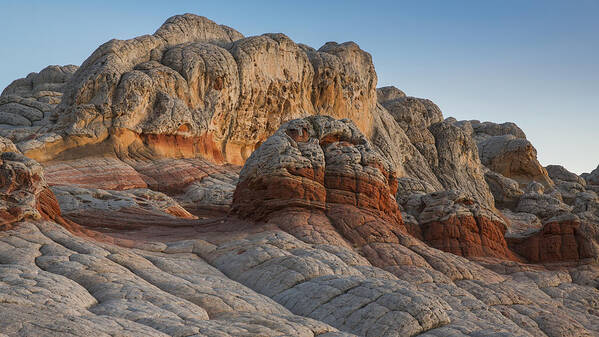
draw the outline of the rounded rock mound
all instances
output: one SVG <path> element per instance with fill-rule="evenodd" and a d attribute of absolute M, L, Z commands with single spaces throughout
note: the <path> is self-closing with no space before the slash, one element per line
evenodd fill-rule
<path fill-rule="evenodd" d="M 331 228 L 329 233 L 338 232 L 351 243 L 360 245 L 375 241 L 393 242 L 398 240 L 394 233 L 406 233 L 394 195 L 397 189 L 397 180 L 391 164 L 374 150 L 366 138 L 350 120 L 344 119 L 339 120 L 326 116 L 311 116 L 303 119 L 293 120 L 285 124 L 250 156 L 240 174 L 240 178 L 233 199 L 232 211 L 242 217 L 269 222 L 292 223 L 299 218 L 306 220 L 295 225 L 319 227 L 315 231 L 325 232 L 332 223 L 336 231 Z M 314 220 L 318 218 L 323 221 L 318 226 Z M 304 215 L 311 214 L 311 218 Z"/>

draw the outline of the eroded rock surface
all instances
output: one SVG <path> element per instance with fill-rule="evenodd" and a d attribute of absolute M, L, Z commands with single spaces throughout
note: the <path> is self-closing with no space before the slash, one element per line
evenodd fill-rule
<path fill-rule="evenodd" d="M 322 114 L 353 119 L 358 127 L 368 136 L 372 131 L 372 111 L 376 105 L 376 76 L 370 55 L 351 42 L 339 44 L 331 42 L 317 50 L 297 44 L 283 34 L 266 34 L 247 38 L 233 29 L 192 14 L 171 17 L 153 34 L 124 41 L 112 40 L 98 48 L 83 64 L 64 87 L 64 98 L 52 115 L 55 124 L 52 128 L 58 137 L 49 140 L 34 134 L 22 148 L 28 155 L 42 161 L 53 159 L 58 155 L 73 156 L 74 149 L 84 145 L 97 154 L 116 152 L 122 157 L 176 158 L 201 156 L 214 162 L 240 164 L 285 121 L 309 115 Z"/>
<path fill-rule="evenodd" d="M 25 336 L 599 336 L 599 170 L 579 176 L 553 164 L 543 169 L 523 131 L 514 124 L 447 119 L 431 100 L 410 97 L 395 87 L 376 88 L 377 77 L 370 55 L 353 42 L 327 43 L 318 50 L 294 42 L 281 33 L 247 37 L 234 30 L 190 13 L 170 18 L 155 33 L 124 41 L 112 40 L 98 48 L 79 68 L 52 66 L 12 83 L 0 97 L 0 175 L 0 335 Z"/>
<path fill-rule="evenodd" d="M 322 238 L 310 238 L 315 243 L 324 243 L 330 240 L 340 241 L 347 240 L 354 244 L 363 245 L 373 241 L 397 242 L 396 234 L 406 232 L 394 197 L 397 186 L 395 173 L 390 163 L 378 154 L 353 123 L 348 120 L 337 120 L 330 117 L 316 116 L 288 122 L 254 152 L 240 173 L 239 183 L 235 191 L 232 210 L 241 217 L 275 222 L 283 220 L 293 225 L 288 228 L 291 232 L 303 231 L 322 232 Z M 339 238 L 335 228 L 342 234 L 343 238 Z"/>

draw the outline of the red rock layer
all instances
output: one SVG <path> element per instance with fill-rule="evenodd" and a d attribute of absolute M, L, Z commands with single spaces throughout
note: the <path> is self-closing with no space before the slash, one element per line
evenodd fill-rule
<path fill-rule="evenodd" d="M 87 158 L 57 162 L 52 162 L 44 163 L 44 167 L 46 179 L 49 185 L 72 185 L 82 187 L 115 190 L 121 190 L 135 188 L 144 188 L 148 186 L 139 174 L 131 166 L 116 158 L 89 157 Z"/>
<path fill-rule="evenodd" d="M 322 243 L 345 241 L 344 245 L 361 246 L 374 242 L 399 242 L 399 236 L 407 235 L 394 195 L 397 189 L 396 177 L 375 153 L 370 150 L 363 137 L 349 136 L 347 126 L 343 122 L 321 117 L 315 118 L 309 117 L 294 124 L 283 126 L 277 133 L 281 148 L 277 153 L 286 153 L 285 146 L 297 146 L 305 152 L 305 157 L 297 157 L 295 162 L 287 158 L 260 158 L 270 155 L 268 148 L 278 146 L 271 144 L 254 154 L 244 170 L 250 171 L 262 161 L 269 160 L 282 163 L 284 170 L 275 165 L 262 170 L 259 174 L 246 174 L 243 170 L 234 195 L 232 211 L 245 218 L 275 223 L 285 230 L 309 242 Z M 320 134 L 303 121 L 309 120 L 318 125 L 315 129 L 330 131 Z M 316 152 L 317 159 L 309 157 Z"/>
<path fill-rule="evenodd" d="M 489 257 L 506 258 L 512 260 L 518 260 L 516 256 L 510 251 L 504 238 L 505 226 L 503 223 L 489 219 L 483 216 L 464 216 L 452 215 L 445 219 L 431 222 L 421 225 L 421 229 L 423 240 L 431 246 L 441 250 L 465 257 Z"/>
<path fill-rule="evenodd" d="M 86 227 L 97 228 L 126 229 L 139 229 L 154 226 L 174 227 L 191 226 L 198 223 L 196 220 L 188 217 L 183 218 L 175 216 L 171 216 L 165 213 L 154 212 L 140 208 L 124 208 L 117 210 L 87 210 L 80 212 L 72 212 L 65 216 L 67 218 Z"/>
<path fill-rule="evenodd" d="M 90 230 L 84 228 L 77 223 L 63 217 L 61 213 L 60 207 L 53 193 L 49 188 L 45 188 L 39 195 L 37 201 L 37 208 L 41 215 L 42 219 L 55 222 L 59 224 L 72 233 L 81 236 L 93 238 L 99 241 L 112 242 L 112 240 L 97 232 Z"/>
<path fill-rule="evenodd" d="M 138 174 L 140 179 L 145 183 L 148 188 L 168 194 L 179 193 L 192 182 L 199 181 L 211 175 L 224 175 L 237 174 L 239 170 L 238 166 L 226 164 L 224 165 L 218 165 L 201 158 L 190 158 L 186 159 L 164 159 L 149 161 L 138 161 L 128 160 L 127 164 L 131 166 Z"/>
<path fill-rule="evenodd" d="M 579 220 L 575 218 L 567 218 L 549 222 L 544 225 L 542 230 L 529 237 L 519 238 L 509 238 L 508 243 L 513 250 L 527 259 L 530 263 L 546 263 L 559 262 L 578 261 L 582 259 L 594 257 L 591 240 L 582 233 L 580 228 L 581 224 Z"/>

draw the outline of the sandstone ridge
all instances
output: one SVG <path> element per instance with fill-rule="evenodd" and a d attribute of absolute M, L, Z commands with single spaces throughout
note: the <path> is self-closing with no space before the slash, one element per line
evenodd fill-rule
<path fill-rule="evenodd" d="M 276 33 L 245 37 L 234 29 L 190 13 L 169 18 L 155 33 L 128 40 L 112 40 L 99 47 L 81 66 L 51 66 L 13 82 L 0 95 L 0 336 L 427 336 L 599 336 L 599 169 L 579 176 L 558 165 L 541 166 L 536 149 L 517 124 L 458 120 L 445 116 L 433 101 L 411 96 L 392 86 L 377 88 L 377 76 L 370 55 L 353 42 L 329 42 L 317 50 Z"/>

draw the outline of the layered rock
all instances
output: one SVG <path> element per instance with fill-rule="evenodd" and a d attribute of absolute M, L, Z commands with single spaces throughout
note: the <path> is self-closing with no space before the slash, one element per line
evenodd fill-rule
<path fill-rule="evenodd" d="M 443 121 L 443 116 L 440 109 L 430 100 L 406 96 L 404 93 L 393 87 L 387 87 L 379 90 L 380 94 L 378 100 L 391 114 L 405 132 L 412 143 L 426 159 L 431 166 L 437 166 L 438 157 L 437 150 L 435 146 L 435 136 L 427 129 L 433 124 Z"/>
<path fill-rule="evenodd" d="M 25 78 L 18 79 L 12 82 L 9 86 L 5 88 L 0 96 L 0 125 L 15 127 L 28 127 L 37 126 L 38 128 L 48 123 L 48 119 L 57 104 L 60 103 L 63 93 L 65 84 L 74 74 L 78 67 L 73 65 L 67 66 L 48 66 L 38 73 L 31 73 Z M 3 135 L 8 135 L 7 131 L 3 131 Z"/>
<path fill-rule="evenodd" d="M 472 135 L 477 145 L 480 159 L 483 165 L 496 172 L 508 178 L 515 180 L 522 186 L 524 186 L 532 181 L 538 182 L 548 187 L 553 185 L 552 181 L 549 177 L 546 170 L 540 164 L 537 159 L 537 152 L 533 145 L 527 139 L 523 131 L 515 123 L 508 123 L 498 124 L 490 122 L 480 122 L 476 120 L 466 121 L 458 121 L 452 120 L 453 123 Z"/>
<path fill-rule="evenodd" d="M 587 183 L 583 178 L 569 171 L 562 166 L 558 165 L 550 165 L 545 168 L 562 197 L 564 202 L 570 205 L 574 202 L 577 194 L 586 190 Z"/>
<path fill-rule="evenodd" d="M 64 99 L 53 115 L 57 123 L 53 128 L 56 135 L 53 139 L 38 137 L 24 140 L 23 149 L 28 155 L 42 161 L 62 157 L 80 156 L 75 149 L 85 146 L 88 153 L 102 154 L 116 152 L 122 157 L 146 158 L 183 157 L 187 158 L 200 156 L 218 162 L 242 164 L 257 147 L 285 121 L 302 116 L 321 114 L 351 118 L 366 135 L 372 134 L 372 111 L 376 105 L 376 76 L 370 55 L 351 42 L 341 44 L 327 43 L 318 50 L 296 44 L 283 34 L 268 34 L 245 38 L 235 30 L 195 15 L 186 14 L 171 18 L 153 34 L 125 41 L 113 40 L 103 45 L 90 56 L 64 88 Z"/>
<path fill-rule="evenodd" d="M 200 158 L 186 159 L 163 159 L 151 161 L 122 160 L 112 157 L 88 157 L 83 159 L 46 162 L 44 166 L 46 179 L 49 185 L 58 189 L 64 188 L 75 190 L 79 187 L 84 194 L 97 194 L 101 195 L 119 193 L 114 191 L 123 191 L 127 193 L 137 190 L 155 191 L 167 194 L 175 199 L 180 206 L 196 215 L 226 213 L 231 203 L 240 168 L 232 165 L 216 165 L 206 160 Z M 97 220 L 111 219 L 107 222 L 121 223 L 117 226 L 127 226 L 128 221 L 114 209 L 101 207 L 95 210 L 105 210 L 97 214 Z M 170 218 L 155 221 L 172 222 Z M 82 210 L 83 218 L 86 216 L 88 210 Z M 146 213 L 140 219 L 151 215 Z M 128 215 L 135 217 L 134 211 Z"/>
<path fill-rule="evenodd" d="M 245 38 L 233 29 L 190 14 L 170 18 L 156 33 L 125 41 L 113 40 L 100 47 L 79 69 L 52 67 L 14 82 L 1 97 L 1 108 L 30 121 L 0 127 L 0 132 L 15 142 L 0 137 L 0 300 L 0 331 L 8 335 L 87 336 L 355 336 L 591 336 L 599 334 L 598 313 L 599 199 L 596 172 L 579 177 L 559 166 L 541 167 L 524 133 L 513 123 L 444 120 L 440 109 L 429 100 L 411 97 L 394 87 L 376 88 L 376 76 L 370 55 L 353 43 L 327 43 L 318 50 L 295 43 L 280 33 Z M 43 161 L 42 166 L 19 154 L 18 150 Z M 40 107 L 47 104 L 41 114 L 22 107 Z"/>
<path fill-rule="evenodd" d="M 482 163 L 489 168 L 524 185 L 532 181 L 538 182 L 551 187 L 553 184 L 546 171 L 540 164 L 536 158 L 537 155 L 536 150 L 528 140 L 514 137 L 513 135 L 504 135 L 491 137 L 478 143 L 478 147 Z"/>
<path fill-rule="evenodd" d="M 505 209 L 512 209 L 516 207 L 524 192 L 520 187 L 520 184 L 516 181 L 500 174 L 489 169 L 485 169 L 484 177 L 494 197 L 495 204 L 498 208 Z"/>
<path fill-rule="evenodd" d="M 483 168 L 479 159 L 476 146 L 469 135 L 468 135 L 459 128 L 447 122 L 443 122 L 432 125 L 430 129 L 435 138 L 435 143 L 438 155 L 438 165 L 432 169 L 446 189 L 457 189 L 465 192 L 472 196 L 480 203 L 491 209 L 494 208 L 494 199 L 488 186 L 485 181 Z"/>
<path fill-rule="evenodd" d="M 504 238 L 507 226 L 503 218 L 495 214 L 493 209 L 489 209 L 472 198 L 461 192 L 450 190 L 451 191 L 436 192 L 424 194 L 414 194 L 403 204 L 406 212 L 415 217 L 419 225 L 420 237 L 431 246 L 457 255 L 469 257 L 496 257 L 506 259 L 518 259 L 515 255 L 510 251 Z"/>
<path fill-rule="evenodd" d="M 28 218 L 35 219 L 42 218 L 37 208 L 37 203 L 41 193 L 47 188 L 41 165 L 17 152 L 4 152 L 0 154 L 0 224 L 3 229 L 11 228 L 12 224 Z"/>
<path fill-rule="evenodd" d="M 453 123 L 444 121 L 441 110 L 430 100 L 406 96 L 403 92 L 394 87 L 386 87 L 378 90 L 378 101 L 391 115 L 405 133 L 410 142 L 417 150 L 423 159 L 412 171 L 423 172 L 416 174 L 407 171 L 407 177 L 423 180 L 432 186 L 436 191 L 453 189 L 464 191 L 488 207 L 494 208 L 494 200 L 484 179 L 483 169 L 478 156 L 477 148 L 470 134 L 453 125 Z M 409 151 L 400 151 L 404 153 L 409 153 Z M 401 142 L 395 141 L 395 145 Z"/>
<path fill-rule="evenodd" d="M 196 218 L 171 198 L 164 194 L 147 189 L 131 189 L 124 191 L 117 191 L 94 189 L 89 189 L 71 186 L 56 186 L 51 188 L 61 207 L 61 212 L 63 216 L 79 224 L 89 227 L 95 227 L 121 229 L 133 229 L 154 226 L 188 226 L 192 224 L 187 220 Z"/>
<path fill-rule="evenodd" d="M 309 117 L 299 120 L 294 120 L 284 125 L 248 159 L 240 175 L 240 180 L 234 195 L 233 212 L 247 218 L 280 224 L 281 228 L 311 243 L 325 243 L 322 239 L 339 241 L 336 231 L 351 244 L 359 247 L 379 243 L 398 243 L 405 239 L 406 230 L 394 197 L 397 183 L 390 164 L 374 151 L 369 143 L 351 122 L 324 117 Z M 504 239 L 505 225 L 502 219 L 473 199 L 457 193 L 415 194 L 418 189 L 428 193 L 433 188 L 426 184 L 418 184 L 418 180 L 408 180 L 400 179 L 402 187 L 410 185 L 411 191 L 405 197 L 404 207 L 408 214 L 417 217 L 417 224 L 410 224 L 408 231 L 437 248 L 464 256 L 487 256 L 514 259 Z M 305 232 L 322 233 L 320 238 L 301 236 Z M 414 195 L 421 197 L 417 206 Z"/>
<path fill-rule="evenodd" d="M 286 123 L 253 153 L 242 170 L 233 200 L 233 212 L 245 218 L 267 221 L 283 221 L 293 224 L 288 229 L 293 232 L 312 226 L 322 227 L 311 230 L 323 231 L 323 240 L 312 238 L 314 243 L 326 243 L 326 235 L 332 235 L 334 240 L 340 241 L 333 227 L 342 235 L 343 239 L 360 246 L 372 242 L 398 242 L 397 233 L 406 233 L 394 196 L 397 186 L 395 173 L 390 164 L 376 152 L 354 124 L 348 120 L 336 120 L 330 117 L 314 116 Z M 319 219 L 319 223 L 312 223 L 308 217 Z"/>
<path fill-rule="evenodd" d="M 564 214 L 549 219 L 544 224 L 542 229 L 535 233 L 527 236 L 523 238 L 513 237 L 509 239 L 510 245 L 516 252 L 532 263 L 540 263 L 555 262 L 572 261 L 576 262 L 584 259 L 595 258 L 597 254 L 589 237 L 583 233 L 580 220 L 577 216 L 569 214 Z"/>

